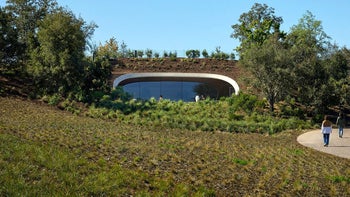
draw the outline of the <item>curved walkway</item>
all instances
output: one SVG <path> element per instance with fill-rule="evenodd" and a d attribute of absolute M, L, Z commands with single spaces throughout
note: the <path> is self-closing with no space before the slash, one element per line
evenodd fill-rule
<path fill-rule="evenodd" d="M 350 159 L 350 129 L 344 129 L 344 131 L 343 138 L 339 138 L 338 135 L 338 130 L 337 128 L 333 128 L 333 130 L 330 136 L 330 143 L 328 147 L 324 147 L 323 144 L 323 137 L 321 133 L 320 129 L 307 132 L 298 136 L 297 141 L 304 146 L 312 148 L 316 150 L 335 155 L 341 157 Z"/>

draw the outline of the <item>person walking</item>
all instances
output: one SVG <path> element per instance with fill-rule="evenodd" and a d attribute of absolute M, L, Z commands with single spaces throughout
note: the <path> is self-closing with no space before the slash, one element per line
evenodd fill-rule
<path fill-rule="evenodd" d="M 326 115 L 325 114 L 324 119 L 321 126 L 321 132 L 323 135 L 324 146 L 327 147 L 329 145 L 329 141 L 330 135 L 332 132 L 332 122 L 328 120 L 328 116 Z"/>
<path fill-rule="evenodd" d="M 336 124 L 338 128 L 338 133 L 340 138 L 342 138 L 343 134 L 343 130 L 345 126 L 345 120 L 344 116 L 342 112 L 340 112 L 338 117 L 337 118 Z"/>
<path fill-rule="evenodd" d="M 196 95 L 195 98 L 195 102 L 199 102 L 200 98 L 199 95 Z"/>

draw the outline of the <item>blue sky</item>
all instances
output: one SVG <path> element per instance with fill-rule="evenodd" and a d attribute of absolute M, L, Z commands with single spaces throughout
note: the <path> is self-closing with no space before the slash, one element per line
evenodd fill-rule
<path fill-rule="evenodd" d="M 309 10 L 315 15 L 316 19 L 321 21 L 325 32 L 332 38 L 332 41 L 340 46 L 350 47 L 350 27 L 349 23 L 350 13 L 350 1 L 346 0 L 338 0 L 334 1 L 324 0 L 268 0 L 262 1 L 240 0 L 140 0 L 136 1 L 124 0 L 101 0 L 97 1 L 89 0 L 57 0 L 58 4 L 71 10 L 75 15 L 83 18 L 87 23 L 94 22 L 99 26 L 95 31 L 93 38 L 93 42 L 98 45 L 108 40 L 113 37 L 119 42 L 124 41 L 130 49 L 137 50 L 151 49 L 162 54 L 164 50 L 168 52 L 178 50 L 180 53 L 190 49 L 196 49 L 201 50 L 205 49 L 209 52 L 214 51 L 216 47 L 220 47 L 222 51 L 230 53 L 239 45 L 239 41 L 230 37 L 233 31 L 230 25 L 237 24 L 241 14 L 250 10 L 254 3 L 266 4 L 275 9 L 275 15 L 283 17 L 282 29 L 288 33 L 292 26 L 297 24 L 300 18 Z M 0 5 L 5 5 L 5 0 L 0 0 Z"/>

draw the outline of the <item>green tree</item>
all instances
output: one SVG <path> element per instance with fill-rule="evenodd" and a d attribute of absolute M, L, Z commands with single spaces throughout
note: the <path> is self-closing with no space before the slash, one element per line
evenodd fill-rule
<path fill-rule="evenodd" d="M 348 75 L 348 77 L 338 80 L 336 80 L 334 81 L 336 89 L 336 94 L 340 96 L 339 97 L 338 103 L 341 110 L 347 105 L 350 105 L 350 78 Z"/>
<path fill-rule="evenodd" d="M 96 50 L 96 58 L 91 59 L 87 59 L 84 63 L 84 71 L 82 79 L 84 80 L 82 87 L 84 97 L 83 101 L 91 103 L 92 102 L 96 102 L 100 100 L 103 95 L 110 93 L 111 89 L 110 84 L 110 80 L 112 72 L 113 67 L 110 61 L 111 59 L 115 59 L 119 56 L 118 49 L 118 44 L 115 38 L 112 38 L 106 41 L 104 45 L 100 45 Z"/>
<path fill-rule="evenodd" d="M 57 9 L 58 9 L 56 0 L 7 0 L 6 2 L 7 4 L 5 8 L 8 11 L 14 14 L 15 18 L 14 17 L 14 22 L 16 29 L 18 32 L 18 38 L 19 42 L 25 45 L 28 55 L 31 50 L 36 48 L 39 44 L 36 36 L 39 23 L 44 19 L 46 15 L 52 12 Z M 28 58 L 28 56 L 24 56 L 23 59 L 25 62 Z"/>
<path fill-rule="evenodd" d="M 128 52 L 128 56 L 129 58 L 133 58 L 137 57 L 137 52 L 138 51 L 134 50 L 129 49 Z"/>
<path fill-rule="evenodd" d="M 284 44 L 285 33 L 280 30 L 280 27 L 283 21 L 282 18 L 274 15 L 274 9 L 269 7 L 265 4 L 256 3 L 252 7 L 250 11 L 241 15 L 238 24 L 232 25 L 234 32 L 231 37 L 238 39 L 241 43 L 237 48 L 242 64 L 247 67 L 249 71 L 253 74 L 252 82 L 263 94 L 267 98 L 271 112 L 274 112 L 274 104 L 288 94 L 290 84 L 290 69 L 291 65 L 289 55 L 289 50 L 288 45 Z"/>
<path fill-rule="evenodd" d="M 293 95 L 297 101 L 302 103 L 306 106 L 308 106 L 310 111 L 314 113 L 323 113 L 334 99 L 330 98 L 335 94 L 334 84 L 330 82 L 331 74 L 325 65 L 325 60 L 330 57 L 329 53 L 331 49 L 330 41 L 330 37 L 326 35 L 321 24 L 321 21 L 315 19 L 315 17 L 311 12 L 307 11 L 300 20 L 298 24 L 292 27 L 290 33 L 287 35 L 286 40 L 290 48 L 290 56 L 294 65 L 293 71 L 295 90 Z"/>
<path fill-rule="evenodd" d="M 115 38 L 113 37 L 106 41 L 104 45 L 100 44 L 100 45 L 97 49 L 96 56 L 97 54 L 97 58 L 104 59 L 108 59 L 106 60 L 112 59 L 116 59 L 118 55 L 118 44 Z"/>
<path fill-rule="evenodd" d="M 348 61 L 346 57 L 347 50 L 346 48 L 340 49 L 336 46 L 334 46 L 327 58 L 321 60 L 324 68 L 325 68 L 325 72 L 329 75 L 329 80 L 328 84 L 330 84 L 329 87 L 334 87 L 334 91 L 328 91 L 325 93 L 329 93 L 322 103 L 326 104 L 326 106 L 337 105 L 341 108 L 345 105 L 348 105 L 348 96 L 346 90 L 350 89 L 349 88 L 348 79 L 348 73 L 349 69 L 348 65 Z"/>
<path fill-rule="evenodd" d="M 11 65 L 12 69 L 15 66 L 20 73 L 25 74 L 25 67 L 30 57 L 29 53 L 39 45 L 37 38 L 38 23 L 43 20 L 46 15 L 56 9 L 57 9 L 57 4 L 55 0 L 7 0 L 4 9 L 5 11 L 13 16 L 11 24 L 15 29 L 17 33 L 17 42 L 18 52 L 21 51 L 16 56 L 16 65 Z"/>
<path fill-rule="evenodd" d="M 120 45 L 118 56 L 119 57 L 125 58 L 128 57 L 128 52 L 127 45 L 123 40 Z"/>
<path fill-rule="evenodd" d="M 176 51 L 174 52 L 169 52 L 169 56 L 170 60 L 175 61 L 177 57 L 177 52 Z"/>
<path fill-rule="evenodd" d="M 91 36 L 95 26 L 91 25 L 86 25 L 84 21 L 75 17 L 71 12 L 62 9 L 47 15 L 39 25 L 37 36 L 40 45 L 31 52 L 30 66 L 27 70 L 33 75 L 36 86 L 41 92 L 50 94 L 54 93 L 58 93 L 65 97 L 68 92 L 80 91 L 82 86 L 84 74 L 84 63 L 83 65 L 85 46 L 86 48 L 87 39 Z"/>
<path fill-rule="evenodd" d="M 264 4 L 255 3 L 252 7 L 249 12 L 241 14 L 239 19 L 239 23 L 231 26 L 234 31 L 231 35 L 231 37 L 237 39 L 242 43 L 236 48 L 241 58 L 244 54 L 244 49 L 248 47 L 252 43 L 256 43 L 259 45 L 263 44 L 266 39 L 272 34 L 278 34 L 279 37 L 284 37 L 285 33 L 280 31 L 280 26 L 283 22 L 282 18 L 274 15 L 274 9 Z"/>
<path fill-rule="evenodd" d="M 229 55 L 225 53 L 222 51 L 221 52 L 221 47 L 216 47 L 215 52 L 212 52 L 211 57 L 212 58 L 221 60 L 225 60 L 229 59 Z"/>
<path fill-rule="evenodd" d="M 327 73 L 328 73 L 336 80 L 340 80 L 346 78 L 348 75 L 348 68 L 349 70 L 348 64 L 349 60 L 347 60 L 346 53 L 349 51 L 345 47 L 341 49 L 339 49 L 335 44 L 332 48 L 334 49 L 332 50 L 328 50 L 330 51 L 328 57 L 324 59 L 324 65 Z"/>
<path fill-rule="evenodd" d="M 83 80 L 84 78 L 84 82 L 82 88 L 84 92 L 84 101 L 87 102 L 95 102 L 102 98 L 100 96 L 110 93 L 111 89 L 110 81 L 113 67 L 112 66 L 108 59 L 96 59 L 96 60 L 92 62 L 90 61 L 86 62 L 87 66 L 85 66 L 84 75 Z"/>
<path fill-rule="evenodd" d="M 278 101 L 284 98 L 289 92 L 291 81 L 290 75 L 291 69 L 289 54 L 289 51 L 281 40 L 277 36 L 271 36 L 260 45 L 256 43 L 245 49 L 245 58 L 242 59 L 242 63 L 254 76 L 253 80 L 253 85 L 259 89 L 264 95 L 267 99 L 269 104 L 270 110 L 272 113 L 274 110 L 274 104 Z"/>
<path fill-rule="evenodd" d="M 232 52 L 230 55 L 230 59 L 233 60 L 235 60 L 235 54 Z"/>
<path fill-rule="evenodd" d="M 344 78 L 340 79 L 336 82 L 337 84 L 337 95 L 339 95 L 339 104 L 341 108 L 345 105 L 350 105 L 350 78 L 349 73 L 350 67 L 349 62 L 350 64 L 350 50 L 344 47 L 340 50 L 342 58 L 340 57 L 338 58 L 342 61 L 340 62 L 346 62 L 346 67 L 347 71 L 345 72 L 346 76 Z M 343 57 L 345 57 L 345 61 L 343 58 Z M 343 71 L 339 71 L 342 73 L 343 73 Z"/>
<path fill-rule="evenodd" d="M 199 58 L 200 56 L 200 51 L 199 50 L 195 50 L 191 49 L 193 50 L 187 50 L 186 52 L 186 56 L 189 58 Z"/>
<path fill-rule="evenodd" d="M 152 58 L 153 52 L 151 49 L 146 49 L 145 53 L 146 53 L 147 58 Z"/>
<path fill-rule="evenodd" d="M 205 58 L 209 58 L 209 55 L 206 49 L 205 48 L 202 52 L 202 56 Z"/>
<path fill-rule="evenodd" d="M 160 56 L 161 55 L 157 52 L 155 52 L 154 55 L 155 58 L 159 58 Z"/>
<path fill-rule="evenodd" d="M 13 17 L 11 13 L 6 13 L 4 9 L 0 7 L 0 73 L 2 73 L 8 71 L 15 71 L 19 69 L 19 60 L 23 54 L 23 52 L 24 46 L 18 42 L 17 37 L 18 37 L 18 33 L 12 23 L 13 19 Z"/>
<path fill-rule="evenodd" d="M 142 50 L 137 50 L 137 57 L 142 58 L 144 55 L 144 51 Z"/>
<path fill-rule="evenodd" d="M 164 59 L 165 58 L 169 57 L 169 56 L 168 52 L 164 51 L 163 54 Z"/>

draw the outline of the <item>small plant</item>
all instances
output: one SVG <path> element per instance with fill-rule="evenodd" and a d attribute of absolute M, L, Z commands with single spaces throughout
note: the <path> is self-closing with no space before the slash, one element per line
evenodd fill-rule
<path fill-rule="evenodd" d="M 58 104 L 61 100 L 61 96 L 59 94 L 55 94 L 51 96 L 48 96 L 48 104 L 51 105 L 55 106 L 58 105 Z"/>
<path fill-rule="evenodd" d="M 161 55 L 157 52 L 155 52 L 154 55 L 155 58 L 159 58 L 160 56 Z"/>
<path fill-rule="evenodd" d="M 187 57 L 192 59 L 195 58 L 199 58 L 200 56 L 200 51 L 199 50 L 195 50 L 191 49 L 193 50 L 188 50 L 186 51 L 186 55 Z"/>
<path fill-rule="evenodd" d="M 328 178 L 330 179 L 330 180 L 336 183 L 342 183 L 340 182 L 350 183 L 350 177 L 340 176 L 332 176 Z"/>
<path fill-rule="evenodd" d="M 205 48 L 202 52 L 202 56 L 205 58 L 209 58 L 209 55 L 206 49 Z"/>
<path fill-rule="evenodd" d="M 247 165 L 249 162 L 245 160 L 237 158 L 235 158 L 234 157 L 233 162 L 241 165 Z"/>
<path fill-rule="evenodd" d="M 147 57 L 148 58 L 152 58 L 153 52 L 151 49 L 146 49 L 145 53 Z"/>

